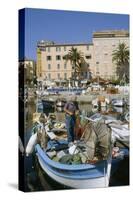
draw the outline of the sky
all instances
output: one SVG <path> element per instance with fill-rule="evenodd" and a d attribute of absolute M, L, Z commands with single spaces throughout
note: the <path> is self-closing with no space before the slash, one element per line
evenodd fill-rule
<path fill-rule="evenodd" d="M 69 11 L 54 10 L 40 9 L 31 9 L 27 8 L 25 11 L 25 37 L 21 31 L 20 38 L 20 49 L 19 58 L 22 58 L 22 52 L 24 52 L 23 48 L 25 48 L 25 57 L 36 60 L 36 50 L 37 42 L 41 40 L 49 41 L 53 41 L 56 43 L 92 43 L 92 36 L 93 32 L 97 31 L 108 30 L 121 30 L 119 29 L 129 30 L 129 15 L 125 14 L 117 14 L 97 13 L 91 12 Z M 20 19 L 19 23 L 20 31 L 23 26 L 24 19 Z M 25 38 L 25 46 L 22 43 Z"/>

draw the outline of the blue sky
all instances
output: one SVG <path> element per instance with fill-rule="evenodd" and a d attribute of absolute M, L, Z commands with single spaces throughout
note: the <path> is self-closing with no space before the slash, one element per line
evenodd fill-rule
<path fill-rule="evenodd" d="M 57 43 L 86 43 L 86 42 L 90 43 L 92 39 L 92 33 L 95 31 L 106 30 L 111 29 L 124 29 L 129 30 L 129 15 L 125 14 L 118 14 L 96 13 L 88 12 L 66 11 L 52 10 L 38 9 L 26 9 L 25 14 L 25 56 L 28 58 L 37 60 L 36 59 L 36 47 L 37 41 L 42 40 L 51 40 Z"/>

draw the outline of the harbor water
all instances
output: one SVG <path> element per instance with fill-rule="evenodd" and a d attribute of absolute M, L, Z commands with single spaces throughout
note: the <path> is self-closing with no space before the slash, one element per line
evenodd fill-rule
<path fill-rule="evenodd" d="M 61 185 L 50 179 L 44 172 L 41 168 L 39 164 L 35 155 L 36 154 L 33 154 L 27 157 L 25 155 L 25 189 L 27 192 L 34 191 L 45 191 L 49 190 L 68 189 L 66 186 Z M 119 165 L 118 169 L 115 173 L 111 175 L 110 182 L 110 187 L 113 186 L 120 186 L 129 185 L 129 158 L 125 156 L 125 159 L 120 162 Z M 32 102 L 28 103 L 25 109 L 26 124 L 25 139 L 25 147 L 31 135 L 32 122 L 33 112 L 34 114 L 36 112 L 36 108 L 35 101 L 30 101 Z M 116 111 L 117 110 L 102 110 L 98 112 L 104 112 L 108 113 L 118 119 L 123 120 L 126 111 L 124 108 L 120 108 Z M 90 116 L 97 111 L 92 109 L 92 105 L 87 103 L 85 104 L 79 104 L 79 108 L 81 112 L 85 115 Z M 46 114 L 52 113 L 56 114 L 57 118 L 57 121 L 64 121 L 65 117 L 63 110 L 61 108 L 55 109 L 56 108 L 49 110 L 51 109 L 46 110 Z"/>

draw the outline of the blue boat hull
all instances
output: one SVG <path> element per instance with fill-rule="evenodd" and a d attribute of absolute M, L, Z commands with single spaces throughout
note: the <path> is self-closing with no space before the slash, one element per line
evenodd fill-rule
<path fill-rule="evenodd" d="M 41 167 L 45 172 L 47 174 L 53 179 L 59 183 L 67 186 L 72 188 L 76 188 L 80 189 L 85 188 L 91 188 L 108 187 L 109 183 L 111 167 L 111 157 L 110 159 L 98 162 L 95 164 L 84 164 L 72 165 L 62 164 L 58 162 L 56 162 L 50 159 L 49 158 L 46 154 L 41 148 L 40 145 L 37 144 L 35 148 L 39 163 Z"/>

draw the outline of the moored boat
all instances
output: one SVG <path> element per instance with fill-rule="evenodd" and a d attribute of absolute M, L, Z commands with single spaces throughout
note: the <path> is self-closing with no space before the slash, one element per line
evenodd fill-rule
<path fill-rule="evenodd" d="M 124 100 L 125 99 L 112 99 L 111 104 L 113 106 L 118 107 L 122 107 L 126 104 Z"/>
<path fill-rule="evenodd" d="M 36 145 L 35 148 L 39 163 L 42 168 L 46 173 L 48 175 L 53 179 L 61 184 L 68 186 L 68 187 L 81 189 L 84 188 L 93 188 L 108 187 L 109 183 L 111 168 L 111 155 L 107 160 L 103 160 L 98 162 L 94 164 L 87 164 L 69 165 L 60 163 L 52 160 L 47 156 L 46 152 L 41 149 L 40 145 Z"/>
<path fill-rule="evenodd" d="M 106 159 L 101 159 L 93 160 L 90 162 L 80 163 L 76 164 L 70 163 L 72 164 L 65 163 L 65 164 L 59 161 L 52 159 L 52 158 L 49 153 L 56 153 L 54 152 L 47 152 L 48 148 L 47 147 L 43 148 L 39 142 L 33 144 L 35 148 L 36 155 L 39 163 L 43 171 L 51 178 L 57 182 L 68 187 L 73 188 L 81 189 L 86 188 L 93 188 L 108 187 L 109 185 L 111 171 L 112 159 L 112 145 L 110 144 L 109 152 L 108 153 Z M 53 131 L 53 129 L 49 128 L 49 124 L 47 122 L 45 125 L 41 124 L 39 124 L 41 132 L 49 137 L 49 141 L 53 142 L 52 143 L 52 148 L 54 147 L 53 143 L 55 140 L 58 144 L 60 142 L 59 138 Z M 102 115 L 98 115 L 97 117 L 92 116 L 92 122 L 96 123 L 99 120 L 95 120 L 95 118 L 102 119 L 103 117 Z M 106 120 L 107 123 L 110 124 L 117 121 L 113 118 L 109 117 Z M 111 127 L 118 129 L 116 130 L 120 129 L 119 125 L 114 123 L 115 125 Z M 104 134 L 103 136 L 106 134 L 102 130 L 100 134 Z M 91 121 L 91 117 L 87 120 Z M 99 129 L 101 127 L 95 126 Z M 103 138 L 101 135 L 100 136 L 100 138 Z M 125 129 L 127 128 L 125 125 Z M 59 151 L 59 153 L 63 153 L 61 152 Z M 95 132 L 94 135 L 96 136 Z M 73 151 L 72 156 L 74 153 Z"/>

